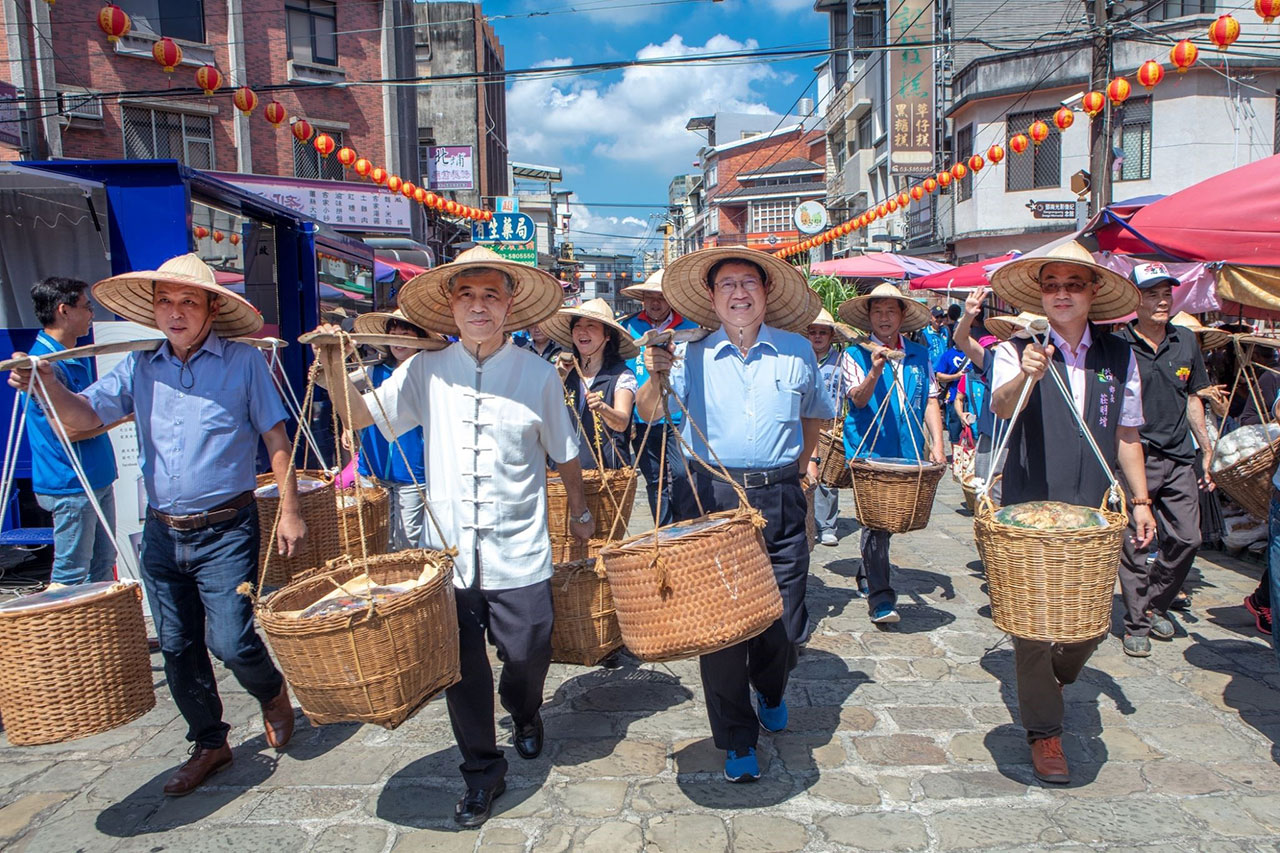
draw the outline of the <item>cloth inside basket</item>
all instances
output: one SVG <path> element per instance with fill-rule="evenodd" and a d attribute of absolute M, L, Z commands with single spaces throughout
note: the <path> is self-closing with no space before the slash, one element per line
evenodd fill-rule
<path fill-rule="evenodd" d="M 305 608 L 279 613 L 283 617 L 304 619 L 365 609 L 371 604 L 375 606 L 386 602 L 394 597 L 416 589 L 432 580 L 440 569 L 428 564 L 417 578 L 390 584 L 378 584 L 367 574 L 361 574 L 336 587 Z"/>
<path fill-rule="evenodd" d="M 658 542 L 662 543 L 677 540 L 692 533 L 704 531 L 726 524 L 732 520 L 727 518 L 707 519 L 679 523 L 660 528 L 656 531 L 658 536 Z M 653 544 L 653 532 L 627 543 L 621 547 L 628 549 L 642 548 Z"/>
<path fill-rule="evenodd" d="M 319 479 L 298 473 L 297 478 L 297 490 L 299 495 L 311 492 L 323 487 L 327 484 Z M 278 484 L 273 482 L 255 489 L 254 494 L 256 498 L 275 498 L 279 496 Z"/>
<path fill-rule="evenodd" d="M 1075 530 L 1079 529 L 1107 527 L 1109 522 L 1101 512 L 1095 509 L 1051 501 L 1034 501 L 1001 508 L 995 515 L 995 519 L 998 523 L 1013 527 L 1038 530 Z"/>
<path fill-rule="evenodd" d="M 44 608 L 63 605 L 70 603 L 84 603 L 105 595 L 116 592 L 128 585 L 119 581 L 105 581 L 74 585 L 52 584 L 41 592 L 16 598 L 0 604 L 0 612 L 7 614 L 36 611 Z"/>

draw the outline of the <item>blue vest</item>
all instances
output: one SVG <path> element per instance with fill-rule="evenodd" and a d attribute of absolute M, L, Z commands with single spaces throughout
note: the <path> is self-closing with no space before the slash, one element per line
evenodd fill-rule
<path fill-rule="evenodd" d="M 905 359 L 897 365 L 905 392 L 905 407 L 893 385 L 893 371 L 890 364 L 886 365 L 865 407 L 849 406 L 844 425 L 844 439 L 847 458 L 928 458 L 922 429 L 932 371 L 928 351 L 923 345 L 904 340 Z M 871 372 L 871 354 L 861 347 L 852 347 L 846 352 L 861 368 L 865 376 Z M 891 400 L 876 427 L 872 426 L 875 415 L 887 394 Z M 870 439 L 858 450 L 864 436 L 869 434 L 877 437 Z"/>
<path fill-rule="evenodd" d="M 361 475 L 375 477 L 382 481 L 401 484 L 416 482 L 425 484 L 425 463 L 423 431 L 421 427 L 417 427 L 407 433 L 398 435 L 399 449 L 386 440 L 375 425 L 360 431 L 360 451 L 357 469 Z M 380 363 L 369 369 L 370 379 L 376 389 L 392 375 L 393 367 Z M 411 466 L 406 468 L 406 457 Z M 413 479 L 408 475 L 412 469 Z"/>
<path fill-rule="evenodd" d="M 621 317 L 619 322 L 631 335 L 635 340 L 654 328 L 654 325 L 642 311 Z M 626 365 L 635 374 L 638 386 L 643 386 L 649 377 L 644 362 L 644 348 L 641 348 L 637 357 L 625 361 Z M 698 329 L 697 324 L 686 318 L 681 318 L 680 322 L 668 327 L 674 330 Z M 675 405 L 670 414 L 670 423 L 679 424 L 682 416 Z M 639 412 L 639 407 L 634 407 L 633 420 L 637 423 L 645 423 Z M 664 423 L 663 419 L 659 418 L 653 423 Z"/>

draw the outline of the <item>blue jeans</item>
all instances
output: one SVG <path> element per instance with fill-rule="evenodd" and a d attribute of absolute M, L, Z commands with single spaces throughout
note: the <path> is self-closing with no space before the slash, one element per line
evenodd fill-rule
<path fill-rule="evenodd" d="M 1278 665 L 1280 662 L 1280 628 L 1275 617 L 1276 602 L 1280 602 L 1280 492 L 1273 491 L 1269 512 L 1269 538 L 1268 561 L 1271 603 L 1273 615 L 1272 628 L 1273 648 L 1276 652 Z"/>
<path fill-rule="evenodd" d="M 113 580 L 116 552 L 111 531 L 103 530 L 86 494 L 81 492 L 69 495 L 36 495 L 37 504 L 53 515 L 54 550 L 52 576 L 52 582 L 69 585 Z M 109 485 L 94 493 L 109 523 L 115 527 L 115 508 L 113 487 Z"/>
<path fill-rule="evenodd" d="M 208 749 L 223 746 L 229 727 L 222 719 L 222 708 L 209 652 L 225 663 L 245 690 L 264 704 L 279 694 L 283 681 L 254 627 L 252 598 L 236 591 L 240 583 L 257 581 L 259 532 L 255 505 L 249 504 L 231 520 L 194 531 L 177 531 L 149 516 L 145 523 L 141 550 L 142 572 L 164 660 L 166 677 L 173 698 L 189 727 L 186 739 Z"/>

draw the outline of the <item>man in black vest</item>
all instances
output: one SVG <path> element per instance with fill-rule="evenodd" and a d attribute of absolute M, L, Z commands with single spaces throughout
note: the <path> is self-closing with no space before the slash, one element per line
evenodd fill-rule
<path fill-rule="evenodd" d="M 1161 263 L 1136 264 L 1130 276 L 1141 294 L 1136 317 L 1119 335 L 1129 342 L 1137 360 L 1142 381 L 1144 421 L 1140 434 L 1146 451 L 1145 464 L 1147 487 L 1156 517 L 1159 555 L 1148 564 L 1146 550 L 1139 551 L 1127 537 L 1119 574 L 1125 606 L 1124 653 L 1134 657 L 1147 657 L 1151 651 L 1150 637 L 1170 641 L 1175 628 L 1167 612 L 1187 576 L 1201 542 L 1199 491 L 1191 433 L 1201 449 L 1205 488 L 1213 488 L 1209 473 L 1212 460 L 1212 445 L 1206 430 L 1203 404 L 1197 393 L 1210 385 L 1195 332 L 1170 324 L 1174 278 Z"/>
<path fill-rule="evenodd" d="M 1095 507 L 1107 492 L 1118 465 L 1129 488 L 1137 548 L 1145 548 L 1156 531 L 1146 484 L 1139 430 L 1143 423 L 1141 383 L 1136 362 L 1128 344 L 1091 323 L 1131 313 L 1139 300 L 1137 290 L 1127 279 L 1093 262 L 1088 250 L 1073 241 L 1043 255 L 1022 258 L 996 271 L 991 280 L 994 293 L 1022 310 L 1042 311 L 1049 321 L 1049 341 L 1044 345 L 1024 340 L 1006 342 L 998 347 L 992 376 L 992 407 L 997 417 L 1014 418 L 1002 484 L 1005 505 L 1044 500 Z M 1045 783 L 1065 784 L 1071 780 L 1062 747 L 1063 685 L 1073 683 L 1105 635 L 1080 642 L 1056 644 L 1013 637 L 1020 716 L 1030 744 L 1034 774 Z M 1052 364 L 1073 398 L 1040 382 Z M 1103 457 L 1098 460 L 1072 413 L 1072 407 L 1088 427 Z M 1016 411 L 1023 388 L 1031 386 L 1021 411 Z"/>

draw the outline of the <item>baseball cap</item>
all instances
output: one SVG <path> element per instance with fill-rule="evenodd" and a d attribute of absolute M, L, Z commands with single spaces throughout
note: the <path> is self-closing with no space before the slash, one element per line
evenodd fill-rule
<path fill-rule="evenodd" d="M 1165 284 L 1176 286 L 1181 282 L 1171 274 L 1165 265 L 1157 262 L 1143 263 L 1135 265 L 1130 275 L 1130 279 L 1141 291 L 1158 285 Z"/>
<path fill-rule="evenodd" d="M 931 308 L 931 315 L 936 318 L 941 318 L 947 316 L 946 310 L 939 306 L 935 306 Z"/>

